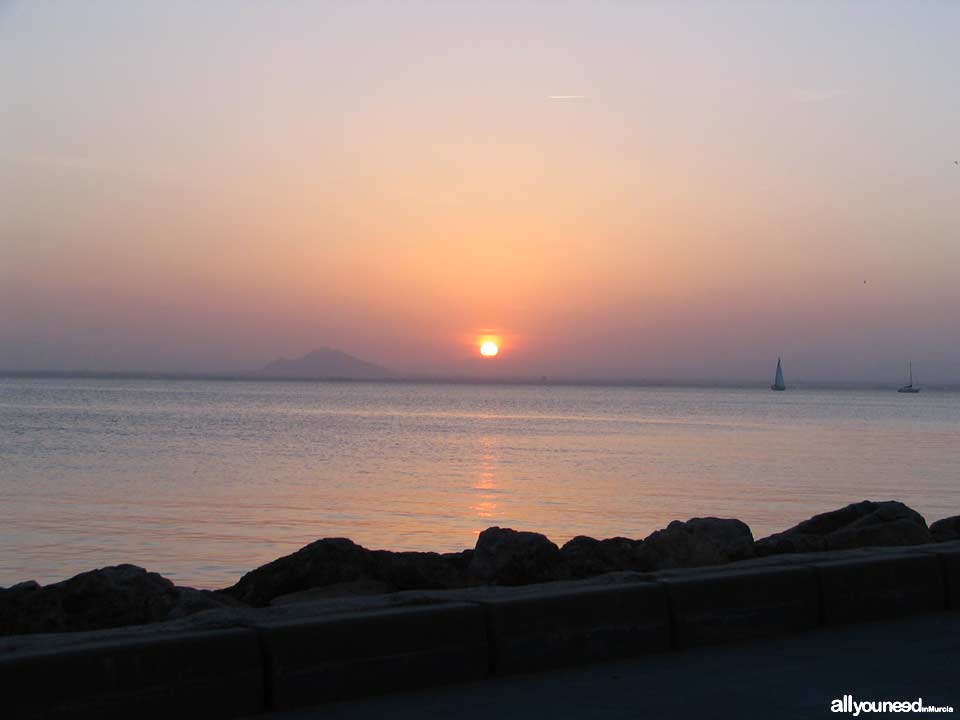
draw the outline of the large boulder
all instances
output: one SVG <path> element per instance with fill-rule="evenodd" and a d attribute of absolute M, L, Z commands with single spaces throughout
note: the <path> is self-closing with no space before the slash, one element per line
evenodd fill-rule
<path fill-rule="evenodd" d="M 873 502 L 863 501 L 840 509 L 817 515 L 783 532 L 758 540 L 753 548 L 758 556 L 788 553 L 813 552 L 879 546 L 898 546 L 928 543 L 933 539 L 924 519 L 920 514 L 900 502 L 894 501 Z"/>
<path fill-rule="evenodd" d="M 316 541 L 289 555 L 277 559 L 247 573 L 233 586 L 222 592 L 249 605 L 257 607 L 266 606 L 275 597 L 299 592 L 313 588 L 375 578 L 375 559 L 373 553 L 345 538 L 324 538 Z"/>
<path fill-rule="evenodd" d="M 292 554 L 282 557 L 245 574 L 236 585 L 219 592 L 256 607 L 266 606 L 275 598 L 297 594 L 300 598 L 363 594 L 377 591 L 388 592 L 412 589 L 444 589 L 465 586 L 468 557 L 463 553 L 442 554 L 422 552 L 407 552 L 371 551 L 344 538 L 329 538 L 316 541 Z"/>
<path fill-rule="evenodd" d="M 499 585 L 512 586 L 551 581 L 565 577 L 563 560 L 559 548 L 542 534 L 517 531 L 505 528 L 492 527 L 483 531 L 478 538 L 468 569 L 468 579 L 472 585 Z"/>
<path fill-rule="evenodd" d="M 960 540 L 960 516 L 953 516 L 936 521 L 930 525 L 929 530 L 932 537 L 936 542 L 946 542 L 956 540 Z"/>
<path fill-rule="evenodd" d="M 642 541 L 619 537 L 603 540 L 599 540 L 586 536 L 576 536 L 560 548 L 561 556 L 571 577 L 576 578 L 586 578 L 610 572 L 640 570 L 638 554 Z"/>
<path fill-rule="evenodd" d="M 656 531 L 643 540 L 637 551 L 637 569 L 644 571 L 716 565 L 751 557 L 753 538 L 749 527 L 740 520 L 708 517 L 691 519 L 685 522 L 673 521 L 664 529 Z"/>
<path fill-rule="evenodd" d="M 125 564 L 86 572 L 64 581 L 44 586 L 31 581 L 0 590 L 0 635 L 82 631 L 156 622 L 222 606 L 212 594 L 187 588 L 177 588 L 170 580 L 136 566 Z"/>

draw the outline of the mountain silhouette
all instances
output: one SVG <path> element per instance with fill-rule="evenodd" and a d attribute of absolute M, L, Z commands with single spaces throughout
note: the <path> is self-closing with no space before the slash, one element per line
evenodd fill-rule
<path fill-rule="evenodd" d="M 293 359 L 281 358 L 266 365 L 259 374 L 265 377 L 276 378 L 320 379 L 380 379 L 390 377 L 391 373 L 384 367 L 370 363 L 332 348 L 321 347 L 299 358 Z"/>

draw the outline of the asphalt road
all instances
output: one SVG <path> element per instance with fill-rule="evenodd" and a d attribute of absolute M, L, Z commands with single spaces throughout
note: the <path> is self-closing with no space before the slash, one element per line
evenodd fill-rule
<path fill-rule="evenodd" d="M 316 708 L 262 716 L 274 720 L 389 720 L 449 718 L 486 720 L 556 718 L 638 719 L 679 718 L 780 718 L 853 717 L 853 713 L 831 713 L 831 701 L 851 694 L 855 701 L 915 701 L 922 697 L 924 705 L 953 706 L 955 714 L 921 714 L 925 717 L 957 717 L 960 712 L 960 613 L 942 613 L 889 622 L 846 626 L 736 646 L 721 646 L 535 674 L 492 679 L 477 683 L 443 687 L 325 705 Z M 861 712 L 860 717 L 879 717 L 878 713 Z M 913 713 L 898 713 L 889 717 L 912 717 Z"/>

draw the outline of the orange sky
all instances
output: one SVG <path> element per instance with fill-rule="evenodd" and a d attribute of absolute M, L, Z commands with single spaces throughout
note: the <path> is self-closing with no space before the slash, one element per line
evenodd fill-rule
<path fill-rule="evenodd" d="M 815 379 L 899 378 L 908 357 L 925 367 L 928 379 L 957 380 L 960 208 L 958 52 L 953 34 L 960 8 L 946 3 L 915 8 L 897 3 L 835 6 L 575 3 L 559 6 L 413 3 L 297 4 L 90 3 L 81 7 L 13 2 L 0 7 L 0 260 L 0 367 L 242 371 L 325 344 L 413 374 L 746 379 L 766 375 L 781 354 L 795 374 Z M 481 330 L 503 335 L 499 359 L 480 365 L 475 351 Z"/>

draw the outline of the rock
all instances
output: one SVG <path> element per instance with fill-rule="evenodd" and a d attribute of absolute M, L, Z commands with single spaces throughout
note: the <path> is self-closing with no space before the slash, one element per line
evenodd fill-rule
<path fill-rule="evenodd" d="M 563 560 L 559 548 L 542 534 L 530 532 L 521 532 L 506 528 L 492 527 L 483 531 L 478 538 L 468 569 L 468 580 L 475 585 L 522 585 L 559 579 L 565 576 Z"/>
<path fill-rule="evenodd" d="M 560 550 L 562 558 L 572 578 L 586 578 L 611 572 L 635 570 L 639 569 L 638 549 L 643 542 L 620 537 L 603 540 L 598 540 L 585 536 L 578 536 L 565 543 Z"/>
<path fill-rule="evenodd" d="M 316 592 L 311 595 L 329 597 L 354 594 L 355 588 L 378 588 L 380 593 L 411 589 L 445 589 L 465 586 L 467 559 L 463 552 L 441 555 L 436 553 L 372 551 L 343 538 L 320 539 L 290 555 L 275 560 L 244 575 L 237 584 L 220 592 L 253 606 L 267 606 L 273 599 L 321 588 L 334 588 L 326 592 Z"/>
<path fill-rule="evenodd" d="M 920 514 L 900 502 L 894 501 L 875 502 L 863 501 L 840 509 L 814 516 L 792 528 L 757 541 L 753 547 L 758 556 L 788 553 L 811 552 L 881 546 L 898 546 L 929 543 L 933 539 L 924 519 Z"/>
<path fill-rule="evenodd" d="M 452 564 L 463 577 L 466 577 L 470 563 L 474 553 L 474 549 L 467 549 L 462 551 L 442 554 L 442 557 Z"/>
<path fill-rule="evenodd" d="M 945 542 L 960 539 L 960 516 L 953 516 L 936 521 L 930 525 L 929 531 L 934 541 L 939 542 Z"/>
<path fill-rule="evenodd" d="M 245 605 L 236 600 L 208 590 L 198 590 L 193 588 L 178 586 L 175 590 L 175 601 L 166 618 L 171 620 L 185 617 L 200 612 L 213 609 L 227 607 L 244 607 Z"/>
<path fill-rule="evenodd" d="M 15 591 L 24 591 L 28 590 L 37 589 L 41 587 L 35 580 L 31 580 L 18 583 L 5 590 Z M 2 592 L 6 589 L 0 587 L 0 592 Z"/>
<path fill-rule="evenodd" d="M 234 586 L 222 591 L 249 605 L 257 607 L 266 606 L 273 598 L 318 587 L 374 578 L 374 557 L 370 551 L 344 538 L 324 538 L 316 541 L 289 555 L 280 558 L 248 572 Z"/>
<path fill-rule="evenodd" d="M 401 552 L 373 551 L 374 560 L 373 577 L 382 582 L 391 585 L 397 590 L 414 589 L 445 589 L 464 586 L 466 582 L 465 571 L 458 568 L 460 558 L 455 556 L 454 561 L 447 557 L 436 553 L 422 552 Z"/>
<path fill-rule="evenodd" d="M 22 583 L 0 592 L 0 635 L 81 631 L 148 623 L 167 619 L 182 597 L 172 582 L 156 573 L 151 573 L 139 567 L 124 564 L 86 572 L 64 581 L 41 587 L 34 582 Z"/>
<path fill-rule="evenodd" d="M 643 571 L 715 565 L 751 557 L 753 538 L 749 527 L 739 519 L 703 518 L 694 518 L 685 522 L 673 521 L 664 529 L 656 531 L 642 541 L 636 552 L 638 569 Z"/>

